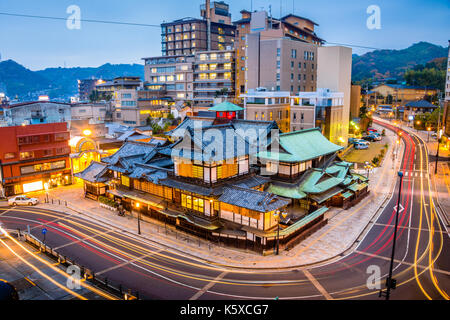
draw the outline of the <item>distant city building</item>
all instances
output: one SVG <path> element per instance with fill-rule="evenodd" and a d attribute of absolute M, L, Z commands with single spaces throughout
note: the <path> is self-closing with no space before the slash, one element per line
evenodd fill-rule
<path fill-rule="evenodd" d="M 12 104 L 4 108 L 4 112 L 5 124 L 9 126 L 16 126 L 34 124 L 67 122 L 71 120 L 71 104 L 48 101 L 36 101 L 34 102 L 28 102 L 16 104 Z"/>
<path fill-rule="evenodd" d="M 432 96 L 437 94 L 437 89 L 425 87 L 415 86 L 411 86 L 395 84 L 382 84 L 372 89 L 369 93 L 369 104 L 375 107 L 381 104 L 389 104 L 395 107 L 404 105 L 412 101 L 422 100 L 425 96 L 430 95 Z"/>
<path fill-rule="evenodd" d="M 425 100 L 420 100 L 416 101 L 412 101 L 404 105 L 403 121 L 410 121 L 411 116 L 413 120 L 417 115 L 421 115 L 425 113 L 432 113 L 439 107 Z"/>
<path fill-rule="evenodd" d="M 201 13 L 202 19 L 192 18 L 185 18 L 161 24 L 162 44 L 162 56 L 191 55 L 198 51 L 221 50 L 225 50 L 234 48 L 235 34 L 236 27 L 231 23 L 231 15 L 229 12 L 229 6 L 224 2 L 219 2 L 215 1 L 211 4 L 209 0 L 207 0 L 205 5 L 201 5 Z"/>
<path fill-rule="evenodd" d="M 116 91 L 120 90 L 124 90 L 137 89 L 143 83 L 139 77 L 124 76 L 126 77 L 119 77 L 112 80 L 106 81 L 102 81 L 95 86 L 95 90 L 99 93 L 101 100 L 111 97 Z"/>
<path fill-rule="evenodd" d="M 112 117 L 111 102 L 82 102 L 78 103 L 71 104 L 71 121 L 78 120 L 89 120 L 93 123 L 101 123 L 107 121 L 112 121 Z"/>
<path fill-rule="evenodd" d="M 3 140 L 0 146 L 0 175 L 3 192 L 5 196 L 10 196 L 54 187 L 61 185 L 72 184 L 69 156 L 70 149 L 68 144 L 70 137 L 67 127 L 67 123 L 47 123 L 35 125 L 0 127 L 0 136 L 9 138 Z"/>
<path fill-rule="evenodd" d="M 92 93 L 95 89 L 96 85 L 100 85 L 100 84 L 104 83 L 104 81 L 99 79 L 86 79 L 82 80 L 78 80 L 78 96 L 80 101 L 89 101 L 89 98 Z"/>

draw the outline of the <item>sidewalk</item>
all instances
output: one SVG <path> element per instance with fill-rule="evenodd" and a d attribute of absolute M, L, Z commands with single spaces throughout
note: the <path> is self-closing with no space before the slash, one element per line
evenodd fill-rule
<path fill-rule="evenodd" d="M 379 213 L 383 204 L 390 196 L 395 185 L 395 176 L 402 158 L 400 155 L 395 162 L 395 169 L 393 169 L 391 147 L 385 157 L 383 167 L 374 169 L 371 173 L 370 195 L 352 209 L 346 210 L 332 207 L 326 215 L 330 223 L 314 233 L 290 251 L 282 251 L 279 256 L 272 255 L 264 257 L 256 253 L 216 244 L 176 230 L 171 226 L 164 227 L 164 223 L 145 217 L 141 217 L 147 221 L 142 221 L 141 226 L 142 236 L 137 235 L 137 220 L 129 216 L 120 218 L 117 213 L 101 207 L 97 202 L 83 198 L 82 185 L 77 185 L 50 190 L 49 199 L 61 199 L 61 206 L 57 200 L 54 204 L 42 204 L 38 207 L 72 214 L 76 212 L 82 215 L 85 219 L 99 222 L 108 225 L 117 230 L 126 231 L 129 235 L 157 243 L 163 248 L 199 260 L 228 267 L 249 269 L 256 268 L 295 268 L 330 261 L 337 258 L 352 247 L 367 227 L 372 218 Z M 392 146 L 396 135 L 388 130 L 385 142 Z M 44 200 L 44 193 L 39 197 Z"/>

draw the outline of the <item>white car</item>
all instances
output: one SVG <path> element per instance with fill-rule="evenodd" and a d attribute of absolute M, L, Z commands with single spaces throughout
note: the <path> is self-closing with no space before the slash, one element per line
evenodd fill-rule
<path fill-rule="evenodd" d="M 37 205 L 39 202 L 39 200 L 35 198 L 30 198 L 27 196 L 23 195 L 19 195 L 11 198 L 8 200 L 8 205 L 13 206 L 30 206 Z"/>

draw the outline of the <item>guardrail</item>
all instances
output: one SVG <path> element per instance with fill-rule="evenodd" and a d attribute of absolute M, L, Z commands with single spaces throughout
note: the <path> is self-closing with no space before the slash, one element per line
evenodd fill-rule
<path fill-rule="evenodd" d="M 97 287 L 123 300 L 140 300 L 140 296 L 138 291 L 132 292 L 131 288 L 125 288 L 122 284 L 114 283 L 106 277 L 97 276 L 94 271 L 78 263 L 74 260 L 62 255 L 52 248 L 41 241 L 31 234 L 17 230 L 15 232 L 20 240 L 22 240 L 30 244 L 41 252 L 65 267 L 74 266 L 79 267 L 81 279 L 82 278 L 90 282 Z"/>

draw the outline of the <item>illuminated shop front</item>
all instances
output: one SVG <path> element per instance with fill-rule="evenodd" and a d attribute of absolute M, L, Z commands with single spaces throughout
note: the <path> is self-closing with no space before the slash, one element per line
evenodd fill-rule
<path fill-rule="evenodd" d="M 90 164 L 94 161 L 100 161 L 102 152 L 96 148 L 96 143 L 92 139 L 84 137 L 79 136 L 72 138 L 69 142 L 71 149 L 71 153 L 70 157 L 71 161 L 71 166 L 73 174 L 81 172 L 88 168 Z"/>

